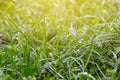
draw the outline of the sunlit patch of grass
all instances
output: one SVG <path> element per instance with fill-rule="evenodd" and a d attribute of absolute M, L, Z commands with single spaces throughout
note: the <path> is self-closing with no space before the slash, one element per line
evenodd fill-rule
<path fill-rule="evenodd" d="M 120 73 L 119 68 L 120 61 L 119 56 L 120 41 L 119 35 L 120 37 L 119 18 L 119 8 L 116 3 L 112 0 L 48 0 L 24 0 L 26 1 L 18 0 L 0 0 L 0 34 L 3 34 L 0 38 L 0 79 L 11 80 L 38 80 L 36 79 L 45 80 L 79 80 L 77 79 L 84 80 L 91 79 L 96 80 L 109 79 L 116 80 L 120 79 L 119 74 Z"/>

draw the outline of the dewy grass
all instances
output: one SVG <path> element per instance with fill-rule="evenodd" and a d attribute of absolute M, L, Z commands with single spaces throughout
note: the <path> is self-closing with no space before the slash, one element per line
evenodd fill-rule
<path fill-rule="evenodd" d="M 0 32 L 3 36 L 0 39 L 0 79 L 3 80 L 92 80 L 104 80 L 108 79 L 113 80 L 120 80 L 120 68 L 119 70 L 120 64 L 120 55 L 119 57 L 120 49 L 119 51 L 120 45 L 120 32 L 119 21 L 120 23 L 119 16 L 119 6 L 116 6 L 120 3 L 117 3 L 113 0 L 48 0 L 23 0 L 25 1 L 19 0 L 2 0 L 0 3 Z"/>

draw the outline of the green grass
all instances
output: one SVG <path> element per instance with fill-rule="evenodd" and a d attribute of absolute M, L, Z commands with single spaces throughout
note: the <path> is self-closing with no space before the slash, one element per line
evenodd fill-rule
<path fill-rule="evenodd" d="M 118 1 L 117 3 L 113 0 L 23 0 L 0 0 L 0 80 L 120 80 L 120 55 L 119 57 L 120 50 L 120 26 L 119 22 L 120 22 L 119 16 L 120 14 L 119 5 Z"/>

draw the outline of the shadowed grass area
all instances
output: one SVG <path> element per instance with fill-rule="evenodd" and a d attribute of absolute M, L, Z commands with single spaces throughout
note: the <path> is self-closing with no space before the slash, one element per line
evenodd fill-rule
<path fill-rule="evenodd" d="M 23 0 L 25 1 L 19 0 L 0 0 L 0 80 L 120 80 L 120 67 L 120 55 L 119 57 L 120 49 L 120 41 L 119 14 L 120 16 L 118 3 L 113 0 Z"/>

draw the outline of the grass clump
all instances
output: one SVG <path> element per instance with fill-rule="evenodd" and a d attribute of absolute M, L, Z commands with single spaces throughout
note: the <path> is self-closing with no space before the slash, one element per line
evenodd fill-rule
<path fill-rule="evenodd" d="M 119 6 L 116 5 L 120 4 L 112 0 L 48 0 L 27 0 L 23 1 L 19 0 L 0 0 L 0 61 L 0 79 L 3 80 L 110 80 L 118 80 L 120 79 L 119 75 L 120 71 L 120 58 L 119 54 L 120 50 L 120 41 L 119 35 L 120 37 L 119 18 Z"/>

